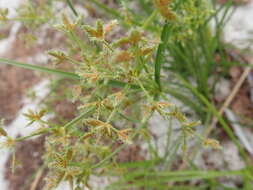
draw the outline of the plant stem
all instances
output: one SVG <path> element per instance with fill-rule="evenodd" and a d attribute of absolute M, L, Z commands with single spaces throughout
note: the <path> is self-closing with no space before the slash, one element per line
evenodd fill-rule
<path fill-rule="evenodd" d="M 95 110 L 95 107 L 91 107 L 91 108 L 81 114 L 80 115 L 69 122 L 67 123 L 63 126 L 62 127 L 67 129 L 68 128 L 72 126 L 91 113 Z M 51 131 L 53 129 L 59 128 L 58 125 L 57 127 L 47 128 L 39 132 L 31 134 L 31 135 L 26 136 L 17 138 L 16 141 L 17 142 L 19 142 L 27 139 L 31 137 L 36 136 L 47 133 Z"/>
<path fill-rule="evenodd" d="M 143 31 L 144 30 L 147 29 L 147 28 L 150 24 L 155 18 L 158 12 L 158 10 L 154 10 L 152 14 L 146 19 L 142 26 Z"/>
<path fill-rule="evenodd" d="M 235 144 L 237 147 L 246 164 L 249 165 L 250 163 L 250 162 L 245 151 L 244 150 L 241 146 L 240 143 L 235 136 L 226 122 L 217 110 L 214 105 L 212 105 L 201 93 L 200 94 L 196 88 L 195 88 L 190 84 L 182 78 L 179 76 L 178 76 L 183 82 L 185 86 L 191 90 L 208 108 L 217 118 L 220 123 L 227 134 Z"/>
<path fill-rule="evenodd" d="M 7 64 L 12 65 L 23 68 L 32 70 L 39 71 L 51 74 L 54 74 L 59 76 L 76 80 L 80 80 L 81 78 L 80 76 L 74 73 L 61 71 L 60 70 L 52 69 L 40 66 L 29 64 L 18 62 L 2 58 L 0 58 L 0 62 Z M 115 80 L 109 80 L 108 83 L 108 85 L 115 87 L 119 87 L 121 88 L 127 86 L 125 85 L 130 85 L 131 89 L 135 89 L 137 90 L 141 88 L 139 86 L 134 84 L 130 84 L 123 82 Z"/>
<path fill-rule="evenodd" d="M 80 77 L 74 73 L 66 72 L 48 68 L 35 65 L 22 63 L 2 58 L 0 58 L 0 62 L 7 64 L 16 66 L 27 69 L 39 71 L 46 72 L 46 73 L 59 75 L 59 76 L 73 79 L 78 80 L 80 79 Z"/>
<path fill-rule="evenodd" d="M 77 15 L 78 17 L 78 14 L 76 10 L 73 5 L 72 0 L 66 0 L 67 3 L 70 8 L 76 17 Z"/>

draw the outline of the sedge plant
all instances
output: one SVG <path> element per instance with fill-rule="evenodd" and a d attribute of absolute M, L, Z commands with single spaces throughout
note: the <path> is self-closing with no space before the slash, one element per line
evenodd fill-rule
<path fill-rule="evenodd" d="M 69 182 L 72 189 L 78 190 L 86 187 L 90 188 L 89 179 L 91 175 L 123 176 L 117 182 L 108 186 L 109 190 L 117 188 L 124 189 L 168 189 L 170 182 L 179 182 L 200 179 L 208 180 L 230 175 L 245 175 L 247 179 L 252 178 L 246 170 L 238 171 L 203 171 L 195 170 L 173 172 L 160 169 L 161 165 L 170 170 L 172 161 L 175 160 L 175 155 L 181 148 L 183 155 L 181 159 L 187 159 L 187 142 L 196 139 L 204 145 L 217 149 L 222 149 L 218 141 L 203 136 L 194 129 L 201 124 L 201 122 L 187 118 L 180 108 L 167 94 L 173 94 L 165 83 L 169 83 L 164 75 L 168 74 L 166 64 L 170 62 L 170 70 L 177 69 L 185 73 L 194 72 L 198 76 L 206 73 L 192 71 L 191 67 L 186 71 L 182 66 L 175 64 L 176 60 L 197 62 L 193 61 L 195 54 L 193 47 L 200 45 L 192 43 L 199 39 L 198 33 L 205 35 L 208 31 L 207 27 L 202 28 L 213 13 L 204 0 L 159 0 L 149 1 L 141 0 L 138 4 L 145 10 L 139 14 L 130 8 L 130 4 L 135 2 L 118 1 L 118 5 L 122 7 L 123 13 L 108 7 L 100 1 L 94 0 L 89 0 L 90 5 L 97 6 L 108 15 L 108 19 L 103 20 L 99 19 L 88 25 L 85 19 L 76 9 L 71 0 L 67 0 L 63 2 L 70 7 L 72 14 L 63 13 L 59 16 L 53 17 L 54 2 L 50 1 L 41 5 L 43 14 L 39 15 L 32 2 L 24 7 L 17 18 L 8 19 L 8 11 L 1 11 L 0 19 L 4 22 L 10 22 L 20 20 L 26 25 L 40 26 L 46 22 L 53 23 L 56 30 L 66 36 L 69 51 L 49 50 L 48 53 L 55 65 L 55 69 L 35 65 L 27 64 L 0 58 L 0 62 L 12 65 L 56 75 L 61 78 L 65 78 L 72 83 L 71 96 L 66 97 L 79 104 L 76 113 L 76 117 L 62 124 L 49 122 L 43 119 L 48 110 L 31 111 L 25 114 L 29 121 L 28 125 L 37 122 L 40 127 L 33 133 L 23 137 L 13 138 L 2 128 L 0 128 L 1 137 L 5 139 L 3 146 L 14 150 L 16 143 L 40 135 L 46 135 L 44 161 L 49 169 L 45 190 L 50 190 L 56 188 L 60 182 L 65 180 Z M 161 158 L 155 150 L 150 144 L 151 159 L 140 162 L 124 163 L 117 163 L 116 155 L 126 147 L 139 142 L 150 142 L 152 138 L 149 128 L 149 120 L 153 117 L 154 113 L 159 114 L 162 119 L 168 123 L 168 129 L 171 119 L 178 124 L 178 143 Z M 207 97 L 208 90 L 202 82 L 207 82 L 197 78 L 200 88 L 195 91 L 205 101 Z M 124 33 L 113 39 L 109 39 L 110 34 L 114 34 L 117 27 L 125 29 Z M 62 63 L 69 64 L 68 70 L 59 70 Z M 208 183 L 203 183 L 203 189 L 207 187 Z M 204 47 L 200 46 L 202 51 L 208 51 Z M 210 55 L 205 58 L 211 62 Z M 212 105 L 207 101 L 208 106 L 213 109 Z M 181 189 L 187 189 L 184 183 Z M 113 148 L 119 143 L 118 149 Z"/>

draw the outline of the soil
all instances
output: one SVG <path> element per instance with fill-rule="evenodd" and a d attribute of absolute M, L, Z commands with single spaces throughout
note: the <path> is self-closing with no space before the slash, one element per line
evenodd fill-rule
<path fill-rule="evenodd" d="M 12 29 L 8 26 L 4 27 L 1 27 L 0 30 L 0 40 L 8 37 L 10 33 L 10 29 Z"/>
<path fill-rule="evenodd" d="M 35 176 L 34 175 L 37 170 L 43 165 L 42 154 L 44 150 L 44 144 L 45 138 L 46 137 L 42 136 L 33 140 L 24 141 L 20 143 L 18 143 L 16 150 L 16 159 L 18 163 L 18 165 L 16 168 L 14 173 L 12 173 L 12 161 L 11 156 L 8 160 L 6 166 L 5 178 L 9 181 L 9 190 L 29 190 Z M 44 181 L 40 180 L 35 190 L 41 190 L 44 185 Z M 41 178 L 42 180 L 46 173 L 46 172 L 44 172 Z"/>
<path fill-rule="evenodd" d="M 247 117 L 249 118 L 253 118 L 253 104 L 251 100 L 250 95 L 251 85 L 248 80 L 245 80 L 243 84 L 237 93 L 234 99 L 231 104 L 231 109 L 236 113 L 241 116 Z M 229 71 L 230 81 L 230 86 L 235 86 L 244 71 L 243 67 L 236 66 L 232 66 Z M 234 55 L 232 56 L 231 57 L 231 61 L 237 61 L 241 63 L 248 64 L 249 64 L 249 61 L 246 55 L 244 55 L 236 50 L 230 50 L 230 55 Z M 252 71 L 250 74 L 253 75 Z"/>
<path fill-rule="evenodd" d="M 9 124 L 15 118 L 18 111 L 23 105 L 22 99 L 27 91 L 28 87 L 29 88 L 38 82 L 38 77 L 36 77 L 34 72 L 32 71 L 11 66 L 4 65 L 0 64 L 0 118 L 4 118 L 5 120 L 5 124 Z"/>
<path fill-rule="evenodd" d="M 249 118 L 253 118 L 253 104 L 250 98 L 250 84 L 246 81 L 245 81 L 235 97 L 231 105 L 232 110 L 236 113 L 242 116 L 242 115 L 247 117 Z M 231 80 L 232 86 L 234 86 L 243 72 L 242 68 L 236 67 L 232 67 L 230 70 Z M 238 73 L 239 75 L 239 76 L 236 74 L 234 73 Z M 232 74 L 233 73 L 235 74 Z"/>
<path fill-rule="evenodd" d="M 0 118 L 5 118 L 5 124 L 8 124 L 15 118 L 18 111 L 23 105 L 22 100 L 27 90 L 39 81 L 39 77 L 33 71 L 15 67 L 6 65 L 0 64 Z M 2 57 L 26 62 L 27 59 L 32 57 L 39 53 L 43 52 L 56 46 L 60 45 L 64 40 L 62 36 L 57 36 L 54 30 L 48 29 L 41 33 L 45 35 L 46 41 L 42 44 L 38 44 L 28 45 L 25 40 L 20 37 L 27 34 L 28 30 L 25 28 L 21 28 L 16 36 L 18 36 L 14 42 L 11 46 L 10 50 L 0 57 Z M 34 61 L 33 64 L 37 64 Z"/>
<path fill-rule="evenodd" d="M 141 147 L 138 145 L 130 145 L 132 146 L 128 146 L 122 150 L 118 153 L 116 158 L 117 162 L 121 163 L 126 162 L 141 161 L 145 160 L 144 154 L 143 156 L 141 153 Z M 118 143 L 115 147 L 115 149 L 118 147 Z"/>
<path fill-rule="evenodd" d="M 34 140 L 29 140 L 19 143 L 16 149 L 17 150 L 16 155 L 17 160 L 21 163 L 22 167 L 19 167 L 13 175 L 10 168 L 12 160 L 11 156 L 9 157 L 7 162 L 5 175 L 10 184 L 9 190 L 30 190 L 30 188 L 34 178 L 34 176 L 38 170 L 43 164 L 43 160 L 42 160 L 44 149 L 44 145 L 45 137 L 40 137 Z M 63 120 L 70 120 L 75 117 L 74 113 L 77 108 L 76 104 L 69 102 L 63 99 L 64 100 L 55 100 L 50 104 L 56 113 L 61 115 Z M 44 179 L 47 173 L 44 172 L 39 181 L 35 190 L 41 190 L 44 185 Z M 55 117 L 54 122 L 59 122 Z M 60 95 L 61 91 L 58 91 L 57 95 Z"/>
<path fill-rule="evenodd" d="M 42 79 L 33 71 L 12 66 L 7 65 L 0 63 L 0 118 L 4 118 L 6 125 L 10 124 L 12 120 L 14 120 L 18 112 L 23 105 L 23 99 L 29 88 L 35 85 Z M 20 165 L 13 174 L 11 170 L 12 157 L 10 156 L 7 161 L 5 172 L 5 177 L 9 183 L 9 190 L 29 190 L 35 176 L 34 176 L 43 163 L 42 158 L 42 154 L 44 150 L 44 137 L 40 137 L 34 140 L 27 140 L 18 144 L 16 148 L 16 159 Z M 28 44 L 23 38 L 28 33 L 27 29 L 23 27 L 18 31 L 16 40 L 13 43 L 8 51 L 0 56 L 10 59 L 25 62 L 28 60 L 33 60 L 33 58 L 36 54 L 44 52 L 55 47 L 56 46 L 61 47 L 60 45 L 64 40 L 62 35 L 56 35 L 57 33 L 50 29 L 43 29 L 43 31 L 38 31 L 46 40 L 41 43 Z M 69 104 L 64 107 L 62 102 L 56 102 L 55 105 L 57 110 L 64 110 L 60 112 L 62 113 L 71 107 Z M 44 183 L 43 179 L 46 174 L 46 171 L 44 171 L 37 185 L 35 190 L 39 190 L 42 189 Z M 8 30 L 6 30 L 5 37 L 8 37 Z M 38 64 L 35 60 L 32 64 Z M 73 113 L 73 110 L 66 113 Z"/>

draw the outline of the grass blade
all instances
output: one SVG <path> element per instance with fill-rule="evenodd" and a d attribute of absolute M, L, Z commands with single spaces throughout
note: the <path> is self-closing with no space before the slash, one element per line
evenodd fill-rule
<path fill-rule="evenodd" d="M 201 93 L 200 94 L 196 88 L 195 88 L 189 83 L 181 77 L 179 75 L 175 75 L 182 81 L 184 85 L 194 93 L 196 97 L 198 97 L 209 110 L 209 111 L 213 113 L 214 116 L 216 116 L 219 122 L 223 128 L 224 130 L 237 147 L 242 157 L 247 165 L 250 165 L 250 162 L 245 151 L 244 150 L 241 146 L 240 142 L 238 140 L 231 129 L 230 128 L 227 123 L 220 114 L 214 105 L 207 100 Z"/>
<path fill-rule="evenodd" d="M 70 0 L 66 0 L 68 5 L 76 17 L 77 15 L 78 17 L 78 14 L 73 5 L 72 1 Z"/>
<path fill-rule="evenodd" d="M 52 69 L 40 66 L 29 64 L 18 62 L 2 58 L 0 58 L 0 62 L 3 63 L 19 67 L 32 70 L 44 72 L 46 73 L 58 75 L 62 77 L 69 78 L 77 80 L 81 79 L 80 78 L 77 74 L 68 72 L 61 71 L 54 69 Z"/>
<path fill-rule="evenodd" d="M 161 38 L 161 42 L 159 46 L 158 45 L 157 53 L 155 61 L 155 72 L 154 74 L 155 80 L 159 87 L 159 88 L 161 92 L 162 87 L 161 86 L 160 76 L 161 72 L 161 67 L 163 62 L 164 54 L 169 36 L 169 32 L 170 28 L 169 29 L 169 24 L 170 23 L 166 22 L 163 28 Z"/>
<path fill-rule="evenodd" d="M 2 58 L 0 58 L 0 62 L 3 63 L 19 67 L 32 70 L 44 72 L 50 74 L 54 74 L 62 77 L 76 80 L 80 80 L 81 78 L 77 74 L 69 72 L 59 71 L 61 70 L 52 69 L 40 66 L 29 64 L 18 62 Z M 120 88 L 124 87 L 129 84 L 127 83 L 115 80 L 109 80 L 108 83 L 111 86 L 116 87 L 120 87 Z M 137 90 L 141 88 L 138 85 L 132 84 L 131 85 L 131 89 L 134 89 Z"/>

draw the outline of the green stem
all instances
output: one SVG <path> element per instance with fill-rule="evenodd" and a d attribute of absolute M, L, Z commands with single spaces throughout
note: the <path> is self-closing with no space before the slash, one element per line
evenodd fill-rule
<path fill-rule="evenodd" d="M 67 3 L 70 8 L 76 17 L 77 15 L 78 17 L 78 14 L 76 10 L 73 5 L 72 0 L 66 0 Z"/>
<path fill-rule="evenodd" d="M 110 159 L 112 158 L 123 149 L 126 145 L 127 144 L 123 144 L 119 147 L 113 152 L 108 156 L 96 164 L 91 167 L 91 169 L 95 169 L 100 167 L 104 165 L 104 163 L 105 163 Z M 144 118 L 143 119 L 140 126 L 135 132 L 132 136 L 131 139 L 137 136 L 137 135 L 140 131 L 141 129 L 145 127 L 148 121 L 152 115 L 153 114 L 153 110 L 151 113 Z"/>
<path fill-rule="evenodd" d="M 179 76 L 178 76 L 183 82 L 185 86 L 191 90 L 208 108 L 217 118 L 220 123 L 227 134 L 233 142 L 234 142 L 238 149 L 246 164 L 249 165 L 250 165 L 250 161 L 249 161 L 246 153 L 242 147 L 241 147 L 240 143 L 237 139 L 233 133 L 233 132 L 227 124 L 226 122 L 217 110 L 214 105 L 212 105 L 201 93 L 200 94 L 196 88 L 195 88 L 190 84 Z"/>
<path fill-rule="evenodd" d="M 68 78 L 76 80 L 80 80 L 81 78 L 80 76 L 74 73 L 61 71 L 60 70 L 52 69 L 40 66 L 29 64 L 18 62 L 2 58 L 0 58 L 0 62 L 11 65 L 27 69 L 44 72 L 46 73 L 53 74 L 66 78 Z M 109 80 L 108 83 L 108 85 L 115 87 L 123 88 L 124 87 L 127 85 L 130 85 L 131 89 L 134 89 L 139 90 L 140 88 L 139 86 L 134 84 L 130 84 L 123 82 L 115 80 Z"/>
<path fill-rule="evenodd" d="M 52 69 L 40 66 L 29 64 L 18 62 L 2 58 L 0 58 L 0 62 L 11 65 L 27 69 L 39 71 L 46 72 L 46 73 L 59 75 L 59 76 L 73 79 L 78 80 L 81 78 L 77 75 L 73 73 L 61 71 L 54 69 Z"/>
<path fill-rule="evenodd" d="M 72 126 L 88 115 L 93 112 L 95 111 L 96 107 L 92 107 L 90 108 L 86 111 L 81 114 L 77 117 L 72 120 L 63 126 L 63 127 L 67 129 L 68 128 Z"/>
<path fill-rule="evenodd" d="M 152 14 L 146 19 L 142 26 L 143 31 L 144 30 L 147 29 L 147 28 L 154 19 L 155 19 L 158 12 L 158 10 L 154 10 Z"/>
<path fill-rule="evenodd" d="M 72 120 L 64 125 L 63 128 L 67 128 L 66 129 L 72 126 L 77 123 L 82 119 L 91 113 L 95 110 L 95 107 L 92 107 L 89 109 L 85 112 L 84 112 L 77 117 Z M 47 128 L 39 132 L 26 136 L 18 138 L 15 140 L 18 142 L 25 140 L 34 136 L 36 136 L 44 134 L 52 130 L 53 129 L 59 128 L 58 126 L 56 127 Z"/>

